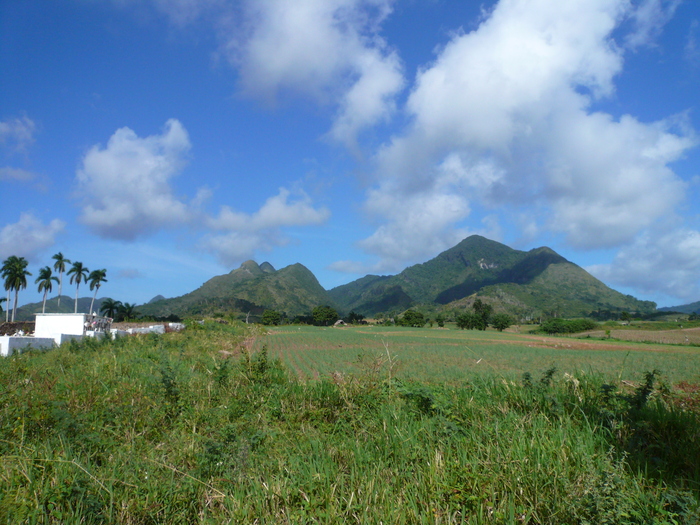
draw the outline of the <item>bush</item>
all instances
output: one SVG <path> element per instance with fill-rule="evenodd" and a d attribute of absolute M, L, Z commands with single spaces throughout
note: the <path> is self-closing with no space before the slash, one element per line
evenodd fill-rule
<path fill-rule="evenodd" d="M 577 333 L 597 329 L 599 324 L 590 319 L 569 319 L 553 318 L 543 323 L 537 331 L 549 334 L 556 334 Z"/>

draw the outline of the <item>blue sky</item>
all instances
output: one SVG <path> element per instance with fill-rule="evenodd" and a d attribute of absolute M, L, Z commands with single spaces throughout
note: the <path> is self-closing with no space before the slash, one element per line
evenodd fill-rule
<path fill-rule="evenodd" d="M 547 245 L 618 290 L 668 306 L 700 300 L 700 3 L 689 0 L 505 0 L 486 2 L 441 0 L 0 0 L 0 257 L 26 256 L 34 276 L 19 302 L 40 300 L 33 279 L 57 251 L 91 269 L 106 268 L 108 281 L 99 294 L 139 304 L 158 294 L 177 297 L 250 258 L 281 267 L 301 261 L 329 289 L 369 273 L 390 274 L 431 258 L 474 232 L 523 250 Z"/>

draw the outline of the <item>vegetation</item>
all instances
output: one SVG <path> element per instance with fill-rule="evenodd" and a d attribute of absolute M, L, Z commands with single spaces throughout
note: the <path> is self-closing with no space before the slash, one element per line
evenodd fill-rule
<path fill-rule="evenodd" d="M 51 257 L 55 260 L 54 267 L 55 271 L 59 272 L 59 287 L 58 304 L 57 306 L 60 311 L 60 300 L 62 293 L 62 278 L 63 274 L 66 270 L 66 266 L 72 262 L 69 259 L 65 258 L 61 252 L 58 253 Z"/>
<path fill-rule="evenodd" d="M 589 319 L 566 319 L 554 318 L 548 320 L 541 324 L 537 331 L 550 334 L 559 334 L 576 333 L 598 329 L 598 324 Z"/>
<path fill-rule="evenodd" d="M 27 270 L 28 262 L 24 257 L 18 257 L 13 255 L 7 258 L 4 262 L 0 270 L 0 274 L 4 280 L 4 287 L 8 294 L 7 300 L 9 305 L 9 300 L 11 291 L 15 291 L 12 313 L 12 320 L 14 323 L 18 306 L 18 295 L 20 290 L 27 288 L 27 277 L 33 275 Z M 6 321 L 8 320 L 6 313 Z"/>
<path fill-rule="evenodd" d="M 327 305 L 315 307 L 312 311 L 312 315 L 314 323 L 319 326 L 328 326 L 334 324 L 339 318 L 337 311 L 333 308 Z"/>
<path fill-rule="evenodd" d="M 409 309 L 401 316 L 396 319 L 396 325 L 399 326 L 413 327 L 418 328 L 423 327 L 426 323 L 426 319 L 422 313 L 411 309 Z"/>
<path fill-rule="evenodd" d="M 107 282 L 106 275 L 106 269 L 101 269 L 99 270 L 95 270 L 90 273 L 87 279 L 89 283 L 90 290 L 94 290 L 92 301 L 90 307 L 89 313 L 92 313 L 95 299 L 98 292 L 103 282 Z"/>
<path fill-rule="evenodd" d="M 67 273 L 70 277 L 70 284 L 76 283 L 76 289 L 75 302 L 74 313 L 77 313 L 78 305 L 79 287 L 81 282 L 83 282 L 87 280 L 89 272 L 88 268 L 83 266 L 82 262 L 75 261 Z"/>
<path fill-rule="evenodd" d="M 529 371 L 516 380 L 496 374 L 478 374 L 461 384 L 445 384 L 436 373 L 432 382 L 420 382 L 396 375 L 401 363 L 374 336 L 392 337 L 392 350 L 411 340 L 407 329 L 388 329 L 380 334 L 364 334 L 358 330 L 278 329 L 267 337 L 242 327 L 205 322 L 182 333 L 69 343 L 49 353 L 29 352 L 0 361 L 0 522 L 25 523 L 385 523 L 558 524 L 562 523 L 693 524 L 699 520 L 700 451 L 695 440 L 700 433 L 697 393 L 669 390 L 653 369 L 637 376 L 635 387 L 591 374 L 564 374 L 551 368 Z M 365 336 L 385 351 L 364 356 L 352 373 L 323 374 L 317 381 L 299 382 L 267 348 L 283 333 L 303 337 L 330 337 L 348 343 Z M 415 333 L 464 338 L 465 332 L 416 329 Z M 513 335 L 488 332 L 508 343 Z M 470 333 L 477 343 L 485 340 L 483 332 Z"/>
<path fill-rule="evenodd" d="M 282 319 L 282 315 L 278 312 L 273 310 L 264 310 L 261 321 L 263 325 L 279 325 Z"/>
<path fill-rule="evenodd" d="M 52 291 L 53 286 L 53 282 L 59 282 L 59 279 L 52 275 L 52 271 L 50 267 L 46 266 L 39 271 L 39 275 L 34 284 L 38 284 L 38 290 L 41 294 L 42 290 L 44 292 L 42 304 L 42 313 L 45 313 L 46 302 L 47 298 L 47 294 Z"/>
<path fill-rule="evenodd" d="M 292 317 L 299 315 L 306 315 L 316 306 L 330 303 L 326 292 L 311 272 L 301 264 L 295 264 L 276 271 L 269 263 L 258 264 L 253 261 L 246 261 L 237 269 L 227 274 L 214 277 L 205 283 L 200 288 L 182 296 L 139 306 L 139 311 L 145 315 L 162 316 L 173 314 L 181 316 L 209 316 L 218 312 L 237 313 L 240 319 L 244 319 L 249 314 L 255 321 L 259 320 L 266 309 L 278 311 Z"/>

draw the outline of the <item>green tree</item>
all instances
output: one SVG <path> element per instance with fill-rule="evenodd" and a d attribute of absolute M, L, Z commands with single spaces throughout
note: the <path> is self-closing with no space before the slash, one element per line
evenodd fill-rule
<path fill-rule="evenodd" d="M 461 330 L 467 329 L 471 330 L 476 329 L 480 322 L 480 318 L 473 312 L 464 312 L 458 315 L 457 315 L 455 320 L 458 328 L 463 329 Z"/>
<path fill-rule="evenodd" d="M 274 310 L 264 310 L 261 320 L 262 324 L 267 326 L 274 325 L 280 325 L 282 317 L 280 313 Z"/>
<path fill-rule="evenodd" d="M 11 291 L 15 292 L 12 316 L 12 320 L 14 323 L 18 304 L 18 294 L 20 290 L 27 288 L 27 276 L 33 275 L 26 269 L 28 265 L 27 260 L 23 257 L 10 256 L 4 263 L 1 271 L 4 282 L 5 289 L 8 290 L 8 299 Z"/>
<path fill-rule="evenodd" d="M 76 291 L 74 313 L 77 313 L 77 307 L 79 291 L 79 285 L 87 279 L 89 272 L 88 268 L 83 266 L 82 262 L 76 261 L 68 271 L 67 273 L 70 277 L 70 284 L 76 283 Z"/>
<path fill-rule="evenodd" d="M 326 326 L 334 324 L 339 318 L 337 311 L 328 305 L 320 306 L 313 309 L 312 314 L 314 324 L 322 326 Z"/>
<path fill-rule="evenodd" d="M 4 298 L 0 298 L 0 314 L 3 310 L 2 305 L 2 303 L 6 301 L 7 299 L 3 297 Z"/>
<path fill-rule="evenodd" d="M 52 269 L 48 266 L 40 269 L 37 279 L 35 280 L 35 284 L 39 284 L 38 289 L 39 293 L 44 292 L 42 306 L 42 313 L 45 313 L 45 309 L 47 294 L 52 291 L 53 282 L 59 282 L 58 278 L 52 275 Z"/>
<path fill-rule="evenodd" d="M 100 308 L 100 313 L 105 316 L 111 318 L 116 318 L 118 314 L 119 310 L 122 305 L 121 301 L 116 301 L 111 298 L 107 298 L 102 301 Z"/>
<path fill-rule="evenodd" d="M 444 327 L 445 319 L 443 315 L 442 314 L 438 314 L 436 318 L 436 322 L 440 328 Z"/>
<path fill-rule="evenodd" d="M 352 311 L 348 314 L 347 318 L 347 322 L 351 324 L 361 324 L 365 317 L 364 315 L 354 312 L 356 311 Z"/>
<path fill-rule="evenodd" d="M 13 271 L 13 267 L 16 265 L 19 258 L 13 255 L 9 257 L 4 261 L 1 269 L 0 270 L 0 275 L 2 276 L 4 288 L 7 292 L 7 296 L 6 300 L 7 304 L 6 317 L 6 322 L 10 321 L 9 320 L 9 313 L 11 309 L 11 305 L 10 301 L 12 286 L 12 281 L 10 277 Z"/>
<path fill-rule="evenodd" d="M 62 276 L 66 269 L 66 265 L 71 263 L 71 261 L 65 258 L 61 252 L 59 252 L 52 257 L 55 261 L 54 266 L 54 270 L 59 273 L 59 284 L 58 303 L 57 308 L 60 312 L 60 304 L 62 292 Z"/>
<path fill-rule="evenodd" d="M 127 302 L 122 304 L 119 308 L 117 316 L 118 320 L 122 321 L 135 319 L 138 314 L 135 309 L 135 305 Z"/>
<path fill-rule="evenodd" d="M 488 326 L 493 309 L 492 306 L 481 301 L 481 299 L 477 298 L 473 305 L 474 312 L 477 317 L 476 324 L 475 328 L 481 330 L 486 330 Z"/>
<path fill-rule="evenodd" d="M 92 299 L 89 313 L 93 313 L 93 308 L 97 293 L 103 282 L 107 282 L 106 275 L 106 269 L 102 269 L 98 270 L 94 270 L 90 273 L 88 278 L 90 290 L 94 290 L 93 298 Z"/>
<path fill-rule="evenodd" d="M 409 309 L 401 316 L 397 319 L 396 324 L 400 326 L 413 327 L 417 327 L 419 328 L 424 326 L 426 322 L 425 316 L 421 313 L 411 309 Z"/>
<path fill-rule="evenodd" d="M 506 329 L 512 325 L 514 321 L 510 316 L 504 313 L 499 313 L 491 316 L 491 325 L 500 332 Z"/>

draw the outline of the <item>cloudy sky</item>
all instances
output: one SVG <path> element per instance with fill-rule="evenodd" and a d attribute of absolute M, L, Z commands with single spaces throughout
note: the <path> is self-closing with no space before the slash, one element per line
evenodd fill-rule
<path fill-rule="evenodd" d="M 700 301 L 700 3 L 692 0 L 97 0 L 0 0 L 0 257 L 25 256 L 34 275 L 20 302 L 40 299 L 33 279 L 57 251 L 91 269 L 108 269 L 101 295 L 139 304 L 157 295 L 178 296 L 252 258 L 279 268 L 300 261 L 329 289 L 369 273 L 390 274 L 429 259 L 475 232 L 524 251 L 546 244 L 613 287 L 663 306 Z"/>

